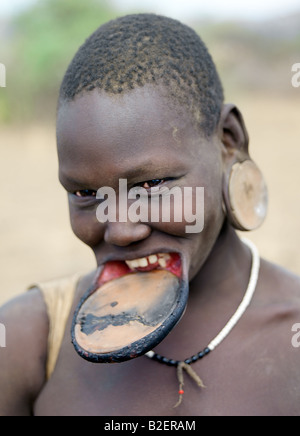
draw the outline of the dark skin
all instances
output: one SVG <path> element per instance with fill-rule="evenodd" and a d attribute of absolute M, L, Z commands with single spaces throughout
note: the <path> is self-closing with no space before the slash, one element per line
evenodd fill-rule
<path fill-rule="evenodd" d="M 206 139 L 195 128 L 187 115 L 182 114 L 162 96 L 158 87 L 147 86 L 117 97 L 95 91 L 81 95 L 72 102 L 59 106 L 57 131 L 60 181 L 68 192 L 72 227 L 75 234 L 94 251 L 99 266 L 112 259 L 134 259 L 162 251 L 177 251 L 182 255 L 184 276 L 190 281 L 189 304 L 182 320 L 157 347 L 156 351 L 166 356 L 183 360 L 204 348 L 219 333 L 238 306 L 247 287 L 251 264 L 251 254 L 228 222 L 222 208 L 223 174 L 229 171 L 232 164 L 248 158 L 248 138 L 241 114 L 233 105 L 224 105 L 218 128 L 210 139 Z M 184 401 L 177 409 L 172 408 L 178 399 L 176 370 L 142 357 L 120 364 L 93 364 L 78 357 L 70 341 L 70 328 L 75 307 L 94 277 L 94 271 L 79 281 L 55 371 L 49 381 L 45 382 L 45 365 L 47 353 L 48 320 L 43 299 L 38 288 L 6 304 L 1 310 L 0 322 L 5 323 L 7 334 L 7 349 L 0 349 L 0 415 L 142 415 L 163 416 L 176 415 L 300 415 L 300 350 L 292 346 L 292 325 L 300 321 L 300 279 L 281 268 L 262 260 L 256 292 L 249 308 L 230 334 L 213 352 L 192 366 L 207 387 L 201 390 L 186 376 Z M 119 178 L 126 178 L 129 187 L 137 185 L 147 188 L 151 179 L 165 186 L 203 186 L 205 190 L 205 226 L 200 234 L 185 234 L 185 223 L 99 223 L 96 218 L 97 203 L 93 192 L 103 185 L 117 189 Z"/>

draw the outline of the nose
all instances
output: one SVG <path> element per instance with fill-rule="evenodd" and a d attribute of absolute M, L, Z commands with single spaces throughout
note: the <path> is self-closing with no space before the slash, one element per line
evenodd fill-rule
<path fill-rule="evenodd" d="M 104 240 L 108 243 L 115 245 L 124 247 L 129 245 L 132 243 L 140 241 L 147 238 L 151 233 L 151 229 L 148 225 L 141 223 L 135 223 L 129 221 L 125 222 L 108 222 L 104 234 Z"/>

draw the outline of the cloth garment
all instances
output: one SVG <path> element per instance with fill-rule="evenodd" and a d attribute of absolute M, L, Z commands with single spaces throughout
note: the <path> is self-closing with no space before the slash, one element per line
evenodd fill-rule
<path fill-rule="evenodd" d="M 29 289 L 38 288 L 42 294 L 46 304 L 49 321 L 48 350 L 47 355 L 46 374 L 48 380 L 54 371 L 61 346 L 66 326 L 67 321 L 72 305 L 76 288 L 80 277 L 79 273 L 74 275 L 60 279 L 32 285 Z"/>

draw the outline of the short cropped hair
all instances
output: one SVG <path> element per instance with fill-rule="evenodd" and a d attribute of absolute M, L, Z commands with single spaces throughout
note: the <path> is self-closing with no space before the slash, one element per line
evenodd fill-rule
<path fill-rule="evenodd" d="M 84 43 L 76 53 L 66 72 L 61 85 L 59 101 L 70 101 L 84 91 L 90 91 L 97 88 L 111 94 L 120 94 L 148 84 L 159 85 L 164 85 L 168 96 L 176 100 L 191 114 L 205 136 L 210 136 L 215 130 L 219 120 L 223 99 L 223 89 L 214 63 L 205 45 L 199 36 L 194 30 L 178 21 L 170 18 L 153 14 L 136 14 L 121 17 L 106 23 L 98 28 Z"/>

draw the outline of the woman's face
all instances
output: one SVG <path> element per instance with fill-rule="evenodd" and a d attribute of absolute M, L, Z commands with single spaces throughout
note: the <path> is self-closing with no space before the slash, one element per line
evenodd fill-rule
<path fill-rule="evenodd" d="M 190 280 L 196 275 L 207 258 L 216 241 L 224 220 L 224 214 L 222 210 L 222 180 L 223 172 L 222 143 L 216 134 L 208 140 L 194 127 L 189 115 L 185 114 L 183 110 L 167 100 L 159 91 L 159 87 L 147 85 L 120 96 L 110 95 L 97 90 L 81 94 L 72 101 L 61 105 L 58 112 L 57 133 L 60 181 L 68 193 L 72 229 L 78 238 L 94 250 L 98 266 L 112 260 L 132 261 L 138 259 L 155 259 L 155 255 L 163 253 L 180 253 L 184 275 Z M 128 190 L 134 187 L 142 187 L 150 194 L 151 187 L 167 192 L 176 186 L 184 194 L 184 188 L 189 188 L 193 194 L 194 206 L 193 212 L 204 213 L 204 228 L 196 233 L 186 231 L 186 226 L 193 224 L 187 222 L 184 215 L 184 209 L 188 204 L 183 202 L 182 219 L 175 220 L 172 212 L 176 205 L 171 198 L 170 219 L 165 222 L 161 219 L 157 222 L 151 221 L 150 207 L 148 217 L 133 223 L 130 219 L 120 220 L 119 198 L 125 193 L 120 191 L 120 180 L 125 181 Z M 116 221 L 102 223 L 97 220 L 97 209 L 101 201 L 96 196 L 98 188 L 112 187 L 116 196 Z M 204 211 L 197 210 L 195 196 L 196 188 L 204 188 Z M 126 204 L 123 197 L 120 204 L 129 209 L 134 200 L 128 200 Z M 124 209 L 121 213 L 124 219 Z"/>

